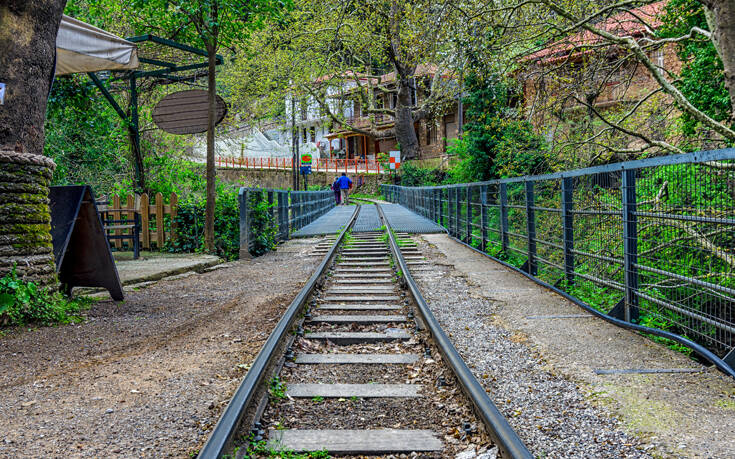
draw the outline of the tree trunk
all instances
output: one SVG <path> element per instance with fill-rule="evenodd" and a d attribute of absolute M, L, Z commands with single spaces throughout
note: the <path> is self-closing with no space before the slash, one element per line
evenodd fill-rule
<path fill-rule="evenodd" d="M 206 201 L 205 224 L 204 232 L 205 238 L 205 248 L 207 252 L 213 253 L 215 249 L 214 242 L 214 224 L 216 192 L 215 153 L 215 137 L 216 105 L 216 80 L 215 76 L 216 66 L 216 48 L 210 44 L 207 44 L 208 60 L 208 118 L 206 172 Z"/>
<path fill-rule="evenodd" d="M 411 96 L 412 90 L 409 78 L 400 76 L 398 80 L 398 86 L 397 103 L 395 109 L 395 133 L 396 139 L 400 146 L 401 156 L 401 160 L 415 159 L 419 157 L 420 149 L 419 143 L 414 126 L 414 120 L 412 112 L 413 107 L 411 101 Z"/>
<path fill-rule="evenodd" d="M 735 3 L 729 0 L 704 0 L 705 10 L 708 24 L 711 29 L 714 44 L 723 64 L 725 79 L 725 83 L 730 96 L 731 110 L 731 117 L 735 119 Z"/>
<path fill-rule="evenodd" d="M 56 286 L 56 279 L 50 232 L 50 215 L 48 203 L 48 186 L 55 166 L 52 160 L 43 156 L 45 115 L 48 95 L 54 74 L 55 41 L 66 0 L 5 0 L 0 5 L 0 82 L 6 84 L 4 104 L 0 108 L 0 278 L 15 266 L 19 276 L 42 285 Z"/>

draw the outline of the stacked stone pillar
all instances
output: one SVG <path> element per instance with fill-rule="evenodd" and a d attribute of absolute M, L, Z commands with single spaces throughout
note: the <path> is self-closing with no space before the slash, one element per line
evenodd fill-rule
<path fill-rule="evenodd" d="M 4 276 L 15 266 L 19 277 L 32 282 L 55 289 L 57 285 L 51 235 L 49 200 L 49 186 L 55 166 L 54 162 L 46 156 L 0 150 L 0 277 Z"/>

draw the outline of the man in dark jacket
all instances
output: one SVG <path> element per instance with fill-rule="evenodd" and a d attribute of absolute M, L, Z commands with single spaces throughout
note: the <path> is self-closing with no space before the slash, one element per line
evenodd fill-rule
<path fill-rule="evenodd" d="M 339 186 L 339 177 L 335 177 L 333 184 L 331 185 L 331 189 L 333 190 L 336 202 L 336 205 L 339 205 L 341 202 L 341 192 Z"/>
<path fill-rule="evenodd" d="M 348 196 L 349 190 L 352 186 L 352 180 L 348 177 L 343 172 L 341 176 L 337 179 L 337 183 L 338 183 L 341 195 L 341 202 L 343 206 L 349 204 L 348 200 Z"/>

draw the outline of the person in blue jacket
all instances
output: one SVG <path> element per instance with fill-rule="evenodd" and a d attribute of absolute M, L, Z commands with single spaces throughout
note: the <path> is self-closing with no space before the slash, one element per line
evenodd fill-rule
<path fill-rule="evenodd" d="M 349 204 L 348 200 L 348 196 L 349 190 L 352 186 L 352 180 L 348 177 L 347 177 L 345 173 L 342 173 L 341 177 L 338 178 L 337 183 L 339 187 L 341 196 L 341 205 L 345 205 Z"/>

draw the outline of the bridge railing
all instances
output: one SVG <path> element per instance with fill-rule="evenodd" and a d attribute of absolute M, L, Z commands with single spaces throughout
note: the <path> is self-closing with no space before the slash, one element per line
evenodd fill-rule
<path fill-rule="evenodd" d="M 336 205 L 333 192 L 329 190 L 319 191 L 296 191 L 273 189 L 242 187 L 239 192 L 240 224 L 240 259 L 248 258 L 253 254 L 259 254 L 268 249 L 267 245 L 269 237 L 279 241 L 287 240 L 292 232 L 296 231 L 312 222 L 327 212 Z"/>
<path fill-rule="evenodd" d="M 351 159 L 329 158 L 314 158 L 312 162 L 312 170 L 317 172 L 352 173 L 391 173 L 389 166 L 374 160 L 355 158 Z M 264 157 L 244 157 L 240 158 L 230 157 L 222 157 L 218 156 L 215 160 L 216 166 L 222 168 L 262 169 L 291 170 L 293 161 L 292 157 L 286 158 Z"/>
<path fill-rule="evenodd" d="M 453 236 L 478 249 L 512 265 L 611 316 L 628 322 L 670 332 L 698 343 L 724 359 L 731 367 L 735 367 L 735 182 L 735 148 L 646 159 L 558 173 L 435 187 L 408 187 L 381 185 L 382 192 L 387 200 L 401 204 L 439 223 Z"/>

